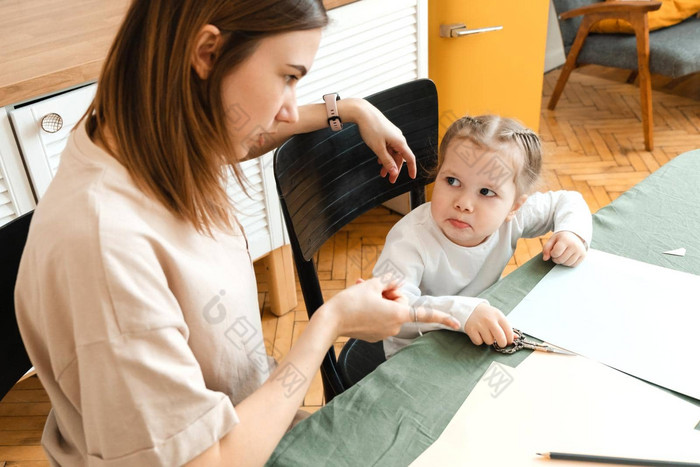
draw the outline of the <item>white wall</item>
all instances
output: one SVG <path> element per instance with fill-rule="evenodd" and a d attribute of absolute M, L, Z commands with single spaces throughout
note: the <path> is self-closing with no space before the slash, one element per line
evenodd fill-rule
<path fill-rule="evenodd" d="M 552 2 L 550 0 L 548 22 L 548 27 L 546 45 L 545 62 L 544 71 L 547 72 L 564 64 L 566 59 L 564 52 L 562 41 L 557 18 L 557 15 Z"/>

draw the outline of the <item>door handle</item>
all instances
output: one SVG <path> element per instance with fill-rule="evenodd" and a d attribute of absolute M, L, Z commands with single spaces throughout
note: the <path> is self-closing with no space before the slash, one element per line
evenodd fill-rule
<path fill-rule="evenodd" d="M 63 119 L 59 114 L 55 113 L 49 113 L 42 117 L 40 121 L 40 127 L 45 131 L 49 133 L 55 133 L 62 129 L 63 123 Z"/>
<path fill-rule="evenodd" d="M 487 32 L 499 30 L 503 29 L 503 26 L 497 26 L 474 29 L 468 29 L 464 23 L 455 23 L 451 24 L 440 24 L 440 37 L 447 38 L 453 38 L 470 35 L 478 34 Z"/>

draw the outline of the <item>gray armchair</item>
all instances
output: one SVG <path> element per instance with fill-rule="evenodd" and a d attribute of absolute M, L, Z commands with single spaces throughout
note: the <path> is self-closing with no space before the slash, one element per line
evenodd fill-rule
<path fill-rule="evenodd" d="M 700 71 L 700 18 L 694 16 L 678 24 L 649 32 L 647 13 L 660 8 L 662 2 L 656 1 L 553 0 L 557 12 L 567 58 L 547 107 L 553 111 L 571 72 L 577 65 L 594 64 L 632 70 L 638 73 L 641 98 L 641 110 L 645 147 L 650 152 L 653 148 L 653 122 L 650 73 L 658 74 L 673 78 L 677 78 Z M 619 34 L 589 34 L 591 27 L 600 20 L 609 18 L 624 19 L 630 23 L 635 31 L 635 35 Z"/>

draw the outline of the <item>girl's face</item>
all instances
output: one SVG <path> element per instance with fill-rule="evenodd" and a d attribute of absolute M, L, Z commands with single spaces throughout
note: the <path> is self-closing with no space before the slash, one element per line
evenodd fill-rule
<path fill-rule="evenodd" d="M 280 123 L 295 123 L 298 119 L 296 99 L 296 86 L 299 79 L 305 75 L 310 68 L 320 43 L 321 29 L 310 30 L 289 32 L 262 39 L 255 51 L 223 80 L 223 101 L 228 120 L 227 124 L 240 159 L 244 159 L 253 147 L 262 145 L 268 135 L 275 133 Z"/>
<path fill-rule="evenodd" d="M 514 162 L 517 157 L 511 153 L 515 148 L 505 147 L 495 151 L 478 146 L 468 139 L 456 138 L 449 144 L 445 154 L 445 159 L 437 176 L 431 200 L 431 213 L 436 223 L 448 239 L 461 246 L 472 247 L 481 244 L 505 222 L 511 219 L 517 210 L 527 198 L 527 194 L 516 198 L 517 192 L 514 180 L 517 168 Z"/>

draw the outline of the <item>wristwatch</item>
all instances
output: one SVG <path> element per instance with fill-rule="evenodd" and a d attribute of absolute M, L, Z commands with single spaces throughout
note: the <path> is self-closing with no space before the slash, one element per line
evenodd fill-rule
<path fill-rule="evenodd" d="M 338 131 L 342 129 L 342 121 L 339 116 L 336 101 L 340 100 L 340 96 L 336 93 L 331 93 L 323 95 L 323 99 L 325 103 L 327 114 L 327 120 L 330 127 L 332 131 Z"/>

